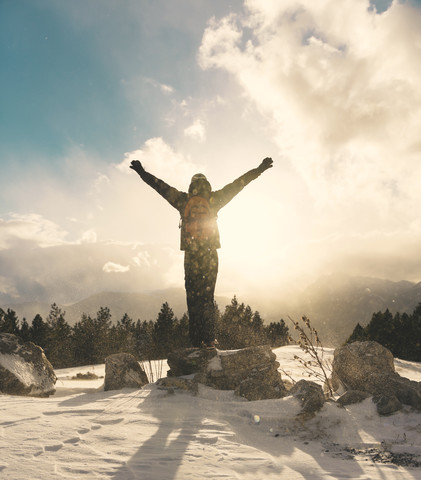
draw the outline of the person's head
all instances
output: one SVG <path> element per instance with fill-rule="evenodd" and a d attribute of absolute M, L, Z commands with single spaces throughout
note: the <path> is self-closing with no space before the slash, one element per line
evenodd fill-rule
<path fill-rule="evenodd" d="M 188 192 L 191 195 L 198 195 L 204 197 L 208 197 L 211 192 L 211 186 L 206 177 L 206 176 L 200 173 L 197 173 L 192 177 Z"/>

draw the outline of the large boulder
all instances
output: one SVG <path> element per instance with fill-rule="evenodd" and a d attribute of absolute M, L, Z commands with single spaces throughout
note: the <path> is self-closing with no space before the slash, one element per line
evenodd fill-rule
<path fill-rule="evenodd" d="M 183 376 L 195 374 L 194 381 L 219 390 L 234 390 L 236 394 L 250 400 L 281 398 L 287 394 L 281 375 L 278 369 L 279 365 L 274 354 L 269 346 L 255 346 L 237 350 L 224 351 L 213 348 L 179 350 L 168 356 L 169 376 Z"/>
<path fill-rule="evenodd" d="M 279 364 L 276 360 L 276 356 L 267 344 L 262 346 L 257 346 L 247 347 L 239 350 L 219 351 L 216 357 L 214 357 L 200 377 L 200 381 L 205 384 L 212 387 L 223 390 L 234 390 L 244 381 L 252 381 L 254 377 L 261 387 L 267 379 L 268 383 L 278 382 L 283 387 L 281 375 L 278 371 Z M 283 397 L 286 393 L 284 387 L 283 389 Z"/>
<path fill-rule="evenodd" d="M 0 392 L 6 394 L 41 397 L 47 397 L 55 393 L 55 384 L 57 379 L 52 366 L 46 357 L 42 348 L 30 342 L 25 342 L 15 335 L 7 333 L 0 333 Z"/>
<path fill-rule="evenodd" d="M 332 366 L 332 385 L 336 391 L 342 389 L 347 391 L 354 390 L 366 393 L 376 398 L 377 411 L 381 414 L 388 414 L 400 409 L 404 403 L 421 411 L 421 383 L 412 381 L 399 375 L 395 372 L 393 355 L 389 350 L 376 342 L 367 341 L 365 342 L 356 342 L 345 345 L 335 350 Z"/>
<path fill-rule="evenodd" d="M 119 390 L 125 388 L 140 388 L 149 383 L 148 379 L 146 374 L 134 357 L 128 353 L 120 353 L 108 356 L 105 360 L 105 370 L 104 391 L 113 390 Z"/>
<path fill-rule="evenodd" d="M 334 351 L 334 358 L 332 364 L 332 384 L 336 391 L 341 384 L 345 390 L 355 390 L 366 391 L 365 386 L 368 378 L 373 375 L 386 374 L 391 374 L 395 372 L 393 355 L 388 349 L 376 342 L 369 341 L 363 342 L 356 342 L 344 345 Z M 360 387 L 364 384 L 364 388 Z"/>

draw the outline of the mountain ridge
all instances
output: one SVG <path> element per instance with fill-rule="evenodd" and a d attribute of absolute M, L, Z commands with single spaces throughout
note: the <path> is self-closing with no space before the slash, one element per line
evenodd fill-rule
<path fill-rule="evenodd" d="M 336 346 L 344 342 L 352 332 L 356 324 L 367 325 L 374 312 L 389 310 L 393 313 L 411 313 L 421 301 L 421 283 L 411 282 L 406 280 L 396 281 L 371 277 L 360 277 L 343 274 L 331 274 L 322 276 L 299 293 L 296 298 L 279 299 L 268 302 L 257 298 L 238 297 L 239 301 L 250 305 L 252 309 L 263 312 L 262 318 L 267 322 L 283 319 L 288 323 L 288 318 L 299 319 L 304 315 L 310 318 L 312 324 L 317 330 L 325 346 Z M 66 313 L 65 319 L 71 325 L 79 321 L 83 313 L 95 316 L 100 307 L 109 307 L 114 324 L 126 313 L 134 320 L 155 320 L 164 302 L 168 302 L 178 319 L 187 311 L 185 292 L 182 288 L 169 289 L 139 292 L 99 292 L 70 305 L 59 305 Z M 52 305 L 38 302 L 27 302 L 20 304 L 11 304 L 0 307 L 4 310 L 13 309 L 20 319 L 26 318 L 29 324 L 38 312 L 45 320 Z M 216 301 L 222 313 L 232 299 L 217 295 Z"/>

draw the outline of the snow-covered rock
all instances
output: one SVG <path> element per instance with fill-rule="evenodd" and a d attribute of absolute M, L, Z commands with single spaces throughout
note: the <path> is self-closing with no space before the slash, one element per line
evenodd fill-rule
<path fill-rule="evenodd" d="M 18 337 L 12 334 L 6 333 L 0 333 L 0 391 L 6 394 L 30 396 L 45 397 L 55 393 L 56 376 L 52 366 L 46 357 L 42 348 L 30 342 L 24 342 Z"/>
<path fill-rule="evenodd" d="M 220 390 L 234 390 L 236 394 L 250 400 L 256 400 L 281 398 L 288 394 L 282 380 L 281 374 L 278 370 L 279 364 L 276 360 L 276 356 L 268 345 L 249 347 L 237 350 L 224 351 L 213 348 L 180 350 L 169 355 L 168 362 L 170 369 L 169 376 L 179 376 L 195 374 L 195 381 L 204 385 Z"/>

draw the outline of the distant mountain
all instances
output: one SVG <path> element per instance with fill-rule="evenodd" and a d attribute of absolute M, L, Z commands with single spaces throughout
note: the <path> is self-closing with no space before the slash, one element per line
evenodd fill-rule
<path fill-rule="evenodd" d="M 318 330 L 324 346 L 339 346 L 349 337 L 358 321 L 363 326 L 367 324 L 375 312 L 389 310 L 393 313 L 411 313 L 421 301 L 421 284 L 407 281 L 396 282 L 377 278 L 361 277 L 334 274 L 321 277 L 294 298 L 279 298 L 263 305 L 257 299 L 239 298 L 239 301 L 250 305 L 252 309 L 261 311 L 265 322 L 284 319 L 289 326 L 288 316 L 297 321 L 304 315 L 310 318 L 312 325 Z M 83 313 L 95 316 L 100 307 L 109 307 L 113 321 L 117 322 L 126 313 L 134 320 L 155 320 L 164 302 L 168 302 L 177 317 L 181 317 L 187 310 L 184 289 L 179 288 L 139 293 L 111 292 L 102 292 L 70 305 L 60 306 L 66 313 L 66 319 L 71 326 L 80 319 Z M 21 304 L 0 306 L 5 310 L 9 308 L 13 309 L 21 320 L 25 317 L 30 324 L 38 312 L 45 320 L 50 310 L 50 305 L 39 303 L 25 303 Z M 225 297 L 216 297 L 216 301 L 222 313 L 231 300 Z"/>
<path fill-rule="evenodd" d="M 389 310 L 393 313 L 412 312 L 421 301 L 421 283 L 415 283 L 407 281 L 394 282 L 389 280 L 365 277 L 356 277 L 339 274 L 334 274 L 321 277 L 304 291 L 300 300 L 298 309 L 301 316 L 305 315 L 309 317 L 312 323 L 318 330 L 322 339 L 327 344 L 335 346 L 344 342 L 352 332 L 358 322 L 363 326 L 369 322 L 375 312 Z"/>
<path fill-rule="evenodd" d="M 8 309 L 14 310 L 21 321 L 24 317 L 30 325 L 36 314 L 40 314 L 43 319 L 45 319 L 50 311 L 51 307 L 48 303 L 34 302 L 24 302 L 26 303 L 14 304 L 10 304 L 0 305 L 0 306 L 5 312 Z"/>

